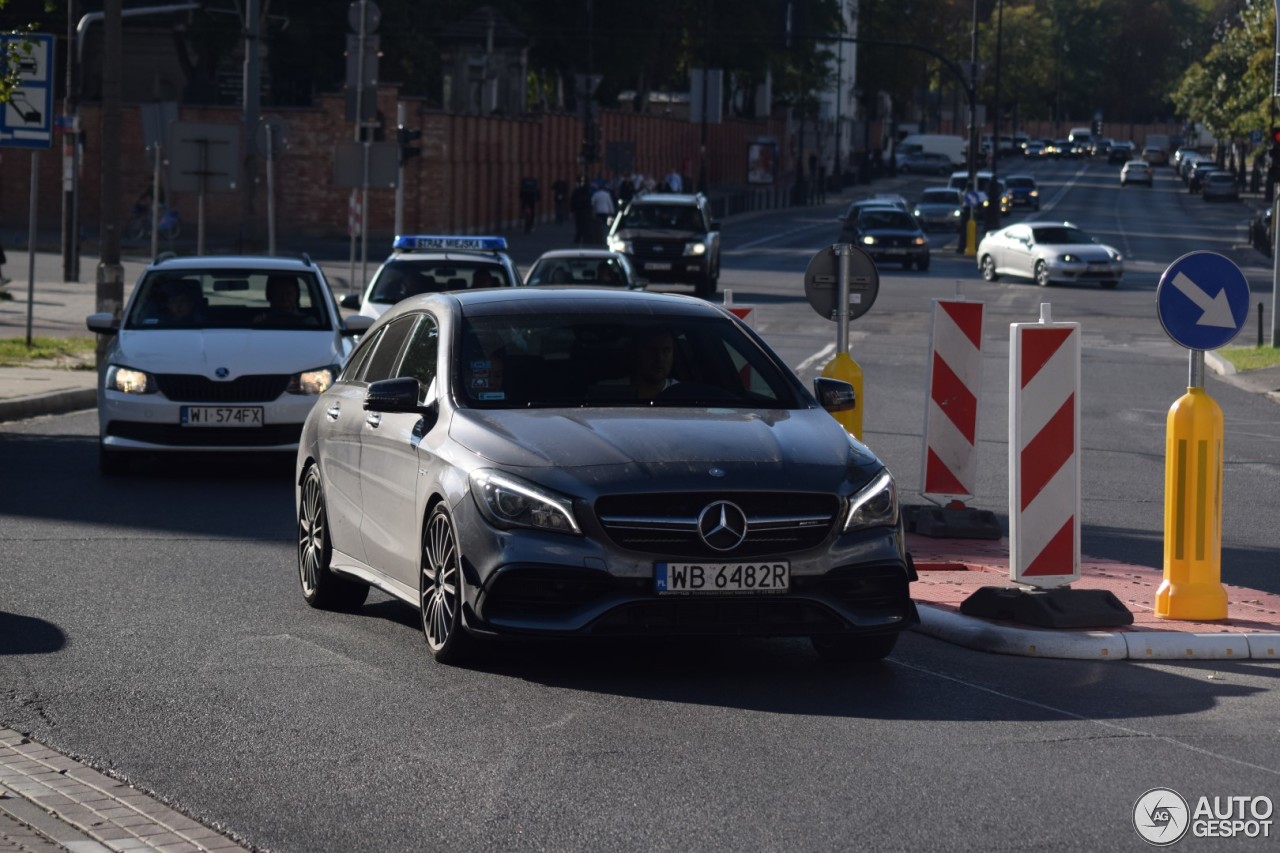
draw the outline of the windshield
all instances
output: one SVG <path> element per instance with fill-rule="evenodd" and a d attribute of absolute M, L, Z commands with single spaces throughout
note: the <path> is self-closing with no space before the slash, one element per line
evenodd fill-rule
<path fill-rule="evenodd" d="M 529 274 L 526 284 L 532 285 L 551 284 L 596 285 L 628 287 L 631 283 L 631 270 L 624 255 L 599 257 L 564 257 L 542 258 L 537 261 Z"/>
<path fill-rule="evenodd" d="M 949 190 L 933 190 L 924 192 L 921 199 L 922 203 L 953 204 L 957 204 L 959 200 L 958 195 L 955 191 Z"/>
<path fill-rule="evenodd" d="M 858 223 L 862 229 L 889 229 L 916 230 L 916 224 L 913 218 L 907 213 L 897 210 L 864 209 L 859 216 Z"/>
<path fill-rule="evenodd" d="M 661 204 L 633 204 L 626 211 L 620 224 L 621 228 L 655 229 L 671 229 L 685 231 L 705 231 L 704 224 L 699 209 L 689 205 Z"/>
<path fill-rule="evenodd" d="M 332 327 L 333 323 L 323 293 L 326 283 L 314 273 L 246 268 L 159 270 L 149 272 L 137 287 L 125 325 L 125 329 L 142 330 L 185 328 L 264 328 L 305 331 Z"/>
<path fill-rule="evenodd" d="M 464 320 L 454 361 L 456 372 L 452 382 L 463 405 L 486 408 L 621 406 L 804 408 L 807 402 L 799 392 L 793 375 L 728 318 L 707 318 L 606 315 L 524 315 L 470 317 Z"/>
<path fill-rule="evenodd" d="M 1041 244 L 1070 244 L 1093 243 L 1092 239 L 1084 232 L 1078 228 L 1059 226 L 1039 227 L 1033 229 L 1035 242 Z"/>
<path fill-rule="evenodd" d="M 389 259 L 376 274 L 370 291 L 369 303 L 394 304 L 408 297 L 426 293 L 493 287 L 514 286 L 502 264 L 496 261 L 476 260 L 460 260 L 451 258 L 429 259 L 406 259 Z"/>

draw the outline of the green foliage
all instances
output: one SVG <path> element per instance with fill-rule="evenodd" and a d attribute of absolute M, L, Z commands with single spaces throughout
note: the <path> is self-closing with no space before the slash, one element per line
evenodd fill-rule
<path fill-rule="evenodd" d="M 6 104 L 19 84 L 19 63 L 24 57 L 29 56 L 32 50 L 32 42 L 24 40 L 6 41 L 6 47 L 0 63 L 0 104 Z M 26 21 L 16 26 L 7 26 L 0 29 L 6 35 L 25 35 L 35 31 L 37 26 L 34 21 Z M 43 6 L 45 12 L 52 12 L 53 3 L 46 0 Z M 4 11 L 9 4 L 8 0 L 0 0 L 0 11 Z"/>
<path fill-rule="evenodd" d="M 1261 347 L 1229 347 L 1221 349 L 1217 353 L 1229 360 L 1238 371 L 1245 371 L 1273 367 L 1280 365 L 1280 349 L 1268 346 Z"/>
<path fill-rule="evenodd" d="M 1209 131 L 1220 137 L 1242 137 L 1254 130 L 1265 129 L 1271 123 L 1273 114 L 1271 94 L 1273 83 L 1275 48 L 1274 35 L 1275 17 L 1273 4 L 1264 0 L 1246 0 L 1242 7 L 1218 23 L 1218 41 L 1180 76 L 1170 96 L 1181 113 L 1204 122 Z"/>
<path fill-rule="evenodd" d="M 92 369 L 96 342 L 94 338 L 59 338 L 37 337 L 32 339 L 32 345 L 28 347 L 24 339 L 0 339 L 0 367 L 27 365 L 64 367 L 72 369 Z"/>

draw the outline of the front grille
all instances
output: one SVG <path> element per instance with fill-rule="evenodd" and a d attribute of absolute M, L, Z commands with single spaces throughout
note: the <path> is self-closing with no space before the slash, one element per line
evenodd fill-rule
<path fill-rule="evenodd" d="M 114 421 L 107 424 L 106 435 L 158 445 L 176 447 L 242 447 L 246 448 L 297 445 L 300 439 L 302 423 L 268 425 L 250 428 L 186 427 L 176 424 L 161 424 L 138 422 Z"/>
<path fill-rule="evenodd" d="M 638 256 L 643 256 L 652 260 L 670 260 L 682 257 L 686 241 L 681 240 L 635 239 L 632 241 L 634 254 Z"/>
<path fill-rule="evenodd" d="M 843 630 L 846 622 L 827 607 L 811 601 L 773 598 L 746 599 L 704 598 L 690 597 L 628 603 L 612 609 L 591 626 L 593 633 L 607 635 L 666 634 L 749 635 L 776 636 L 803 635 Z"/>
<path fill-rule="evenodd" d="M 796 552 L 815 547 L 826 539 L 839 512 L 840 502 L 835 496 L 809 493 L 720 493 L 696 492 L 606 496 L 595 501 L 595 512 L 607 535 L 619 547 L 643 553 L 675 558 L 749 559 Z M 698 515 L 710 504 L 719 500 L 730 501 L 742 509 L 747 519 L 747 532 L 743 543 L 730 551 L 713 550 L 703 542 L 698 531 Z"/>
<path fill-rule="evenodd" d="M 895 248 L 912 247 L 914 237 L 899 236 L 886 236 L 876 238 L 879 246 L 887 248 Z"/>
<path fill-rule="evenodd" d="M 169 399 L 178 402 L 205 403 L 257 403 L 273 401 L 283 394 L 290 380 L 289 375 L 247 375 L 228 381 L 214 381 L 202 376 L 185 374 L 157 374 L 160 392 Z"/>

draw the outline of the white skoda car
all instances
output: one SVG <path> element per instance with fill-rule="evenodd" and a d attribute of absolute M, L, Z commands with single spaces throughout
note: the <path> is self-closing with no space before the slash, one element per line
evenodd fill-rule
<path fill-rule="evenodd" d="M 353 337 L 368 329 L 373 320 L 357 316 L 343 321 L 322 270 L 308 259 L 244 256 L 206 256 L 158 260 L 146 268 L 118 321 L 110 312 L 90 315 L 86 321 L 91 332 L 110 337 L 98 391 L 100 467 L 103 474 L 124 473 L 131 455 L 141 452 L 295 451 L 305 418 L 319 395 L 329 388 L 353 346 Z"/>

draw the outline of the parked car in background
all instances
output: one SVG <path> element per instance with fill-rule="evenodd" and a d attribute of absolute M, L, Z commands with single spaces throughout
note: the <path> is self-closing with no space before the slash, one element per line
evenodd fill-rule
<path fill-rule="evenodd" d="M 379 267 L 362 293 L 350 293 L 342 297 L 341 304 L 343 308 L 359 311 L 361 315 L 376 318 L 402 299 L 425 293 L 476 288 L 518 286 L 521 282 L 519 271 L 507 252 L 506 239 L 500 236 L 434 235 L 402 235 L 395 238 L 392 253 Z"/>
<path fill-rule="evenodd" d="M 1126 186 L 1131 183 L 1140 183 L 1149 186 L 1153 186 L 1154 178 L 1154 170 L 1150 163 L 1144 160 L 1132 160 L 1125 163 L 1121 170 L 1120 181 L 1122 186 Z"/>
<path fill-rule="evenodd" d="M 1154 146 L 1147 146 L 1142 149 L 1141 158 L 1142 159 L 1154 166 L 1161 165 L 1167 165 L 1169 161 L 1168 151 L 1162 147 Z"/>
<path fill-rule="evenodd" d="M 841 233 L 840 242 L 854 243 L 878 262 L 889 261 L 900 262 L 905 270 L 914 266 L 921 271 L 927 271 L 930 265 L 930 251 L 927 238 L 920 224 L 913 215 L 895 206 L 863 206 L 851 222 L 847 220 Z"/>
<path fill-rule="evenodd" d="M 1240 198 L 1235 176 L 1231 171 L 1210 171 L 1204 175 L 1201 193 L 1202 197 L 1205 201 L 1220 200 L 1236 201 Z"/>
<path fill-rule="evenodd" d="M 1036 179 L 1030 175 L 1018 174 L 1008 176 L 1005 180 L 1005 186 L 1010 198 L 1013 207 L 1022 206 L 1028 207 L 1038 211 L 1040 207 L 1040 196 Z"/>
<path fill-rule="evenodd" d="M 353 347 L 353 339 L 373 324 L 369 317 L 342 318 L 322 270 L 308 259 L 236 255 L 168 258 L 147 266 L 118 319 L 111 312 L 91 314 L 86 321 L 89 330 L 108 339 L 98 389 L 99 469 L 105 475 L 126 473 L 130 460 L 140 455 L 203 452 L 294 452 L 305 420 L 320 394 L 332 385 Z"/>
<path fill-rule="evenodd" d="M 924 230 L 957 230 L 963 214 L 963 199 L 961 190 L 945 187 L 932 187 L 924 189 L 912 212 Z"/>
<path fill-rule="evenodd" d="M 636 290 L 643 289 L 647 286 L 647 281 L 638 275 L 625 255 L 605 249 L 564 249 L 546 252 L 537 259 L 526 274 L 524 284 L 528 286 L 555 285 L 577 285 L 611 287 Z"/>
<path fill-rule="evenodd" d="M 977 262 L 984 279 L 993 283 L 1003 274 L 1032 279 L 1042 287 L 1057 282 L 1071 283 L 1096 280 L 1103 288 L 1113 288 L 1118 284 L 1124 273 L 1123 257 L 1115 248 L 1098 242 L 1071 222 L 1056 223 L 1018 223 L 987 233 L 980 241 L 977 252 Z"/>
<path fill-rule="evenodd" d="M 297 577 L 304 602 L 317 609 L 353 611 L 364 605 L 371 585 L 415 609 L 430 654 L 441 664 L 466 664 L 482 651 L 476 638 L 612 637 L 781 636 L 808 638 L 819 656 L 839 662 L 881 660 L 919 617 L 909 591 L 913 579 L 894 479 L 880 459 L 830 415 L 855 405 L 852 385 L 818 376 L 809 390 L 766 343 L 722 306 L 680 295 L 588 288 L 528 288 L 431 294 L 397 304 L 365 335 L 336 382 L 311 410 L 296 458 Z"/>
<path fill-rule="evenodd" d="M 1107 162 L 1112 165 L 1125 163 L 1133 159 L 1137 159 L 1135 146 L 1132 142 L 1126 141 L 1114 141 L 1108 152 L 1107 158 Z"/>
<path fill-rule="evenodd" d="M 941 152 L 918 151 L 902 156 L 898 169 L 905 173 L 942 175 L 950 173 L 954 167 L 950 158 Z"/>
<path fill-rule="evenodd" d="M 1188 191 L 1192 193 L 1198 193 L 1202 191 L 1204 177 L 1209 173 L 1215 171 L 1220 171 L 1218 165 L 1212 159 L 1206 158 L 1195 163 L 1192 167 L 1187 178 Z"/>

